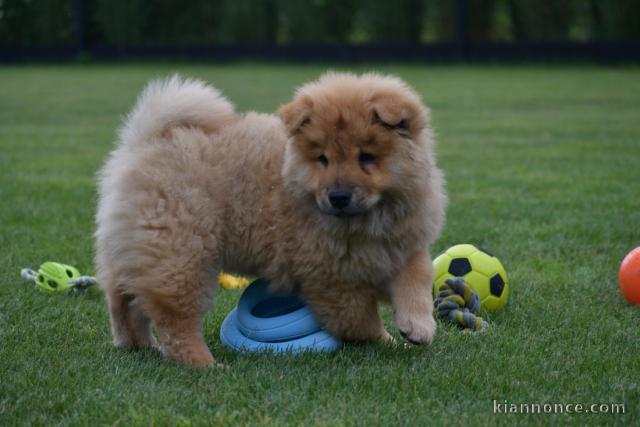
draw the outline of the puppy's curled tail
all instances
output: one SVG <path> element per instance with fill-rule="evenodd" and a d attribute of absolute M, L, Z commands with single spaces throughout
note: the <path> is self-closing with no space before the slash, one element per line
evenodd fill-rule
<path fill-rule="evenodd" d="M 214 132 L 233 120 L 236 116 L 233 105 L 217 90 L 201 81 L 192 79 L 183 79 L 177 75 L 166 79 L 153 81 L 148 84 L 138 99 L 136 105 L 127 117 L 124 125 L 120 131 L 120 140 L 126 144 L 135 145 L 155 140 L 164 135 L 173 127 L 187 127 L 198 128 L 207 133 Z"/>

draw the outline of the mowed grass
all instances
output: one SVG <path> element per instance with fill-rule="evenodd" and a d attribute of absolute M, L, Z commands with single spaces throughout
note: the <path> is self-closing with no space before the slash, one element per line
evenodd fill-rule
<path fill-rule="evenodd" d="M 347 348 L 330 355 L 308 354 L 301 357 L 235 354 L 221 347 L 218 330 L 222 320 L 236 303 L 240 292 L 220 292 L 203 328 L 212 352 L 227 369 L 193 370 L 162 361 L 157 352 L 127 352 L 112 348 L 106 304 L 98 291 L 83 299 L 44 294 L 20 282 L 19 270 L 52 259 L 78 266 L 82 272 L 92 273 L 93 221 L 96 200 L 95 173 L 111 148 L 120 122 L 147 80 L 177 71 L 215 83 L 242 110 L 273 111 L 292 96 L 294 87 L 319 75 L 326 67 L 254 65 L 195 66 L 159 65 L 53 66 L 1 67 L 0 81 L 0 424 L 232 425 L 237 424 L 379 425 L 519 424 L 640 424 L 640 311 L 626 303 L 618 290 L 617 269 L 622 257 L 640 242 L 640 73 L 638 68 L 446 67 L 392 66 L 352 68 L 395 73 L 410 82 L 432 109 L 439 162 L 447 176 L 450 199 L 447 225 L 433 252 L 461 242 L 479 243 L 501 257 L 511 278 L 511 297 L 504 310 L 491 316 L 491 329 L 477 335 L 440 324 L 433 346 L 392 349 L 374 345 Z M 494 400 L 503 403 L 625 404 L 625 414 L 494 414 Z M 388 327 L 397 335 L 386 307 L 383 311 Z"/>

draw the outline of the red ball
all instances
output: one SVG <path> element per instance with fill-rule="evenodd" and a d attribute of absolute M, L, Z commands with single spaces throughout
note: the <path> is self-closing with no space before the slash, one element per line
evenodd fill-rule
<path fill-rule="evenodd" d="M 620 287 L 623 294 L 627 301 L 631 304 L 640 304 L 640 247 L 637 247 L 626 256 L 620 265 L 619 274 Z"/>

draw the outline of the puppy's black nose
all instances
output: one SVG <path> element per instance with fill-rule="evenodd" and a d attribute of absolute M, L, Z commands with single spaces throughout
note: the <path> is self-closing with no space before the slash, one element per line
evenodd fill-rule
<path fill-rule="evenodd" d="M 347 207 L 350 203 L 352 195 L 352 192 L 347 190 L 336 190 L 329 192 L 328 196 L 330 203 L 333 208 L 339 209 L 343 209 Z"/>

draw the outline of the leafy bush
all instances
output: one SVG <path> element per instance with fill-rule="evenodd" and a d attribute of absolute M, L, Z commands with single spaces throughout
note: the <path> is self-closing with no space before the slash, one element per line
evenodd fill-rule
<path fill-rule="evenodd" d="M 640 0 L 473 0 L 362 0 L 193 0 L 178 2 L 171 0 L 0 0 L 0 45 L 73 45 L 76 41 L 76 22 L 83 23 L 86 44 L 162 44 L 263 43 L 272 44 L 353 42 L 357 43 L 450 41 L 458 37 L 458 23 L 464 22 L 466 38 L 471 42 L 497 41 L 578 40 L 640 40 Z M 463 16 L 459 13 L 461 4 L 465 4 Z M 74 8 L 82 4 L 81 14 Z"/>
<path fill-rule="evenodd" d="M 35 1 L 23 0 L 0 0 L 0 44 L 23 45 L 38 45 L 73 44 L 75 38 L 74 17 L 74 0 L 39 0 Z"/>

